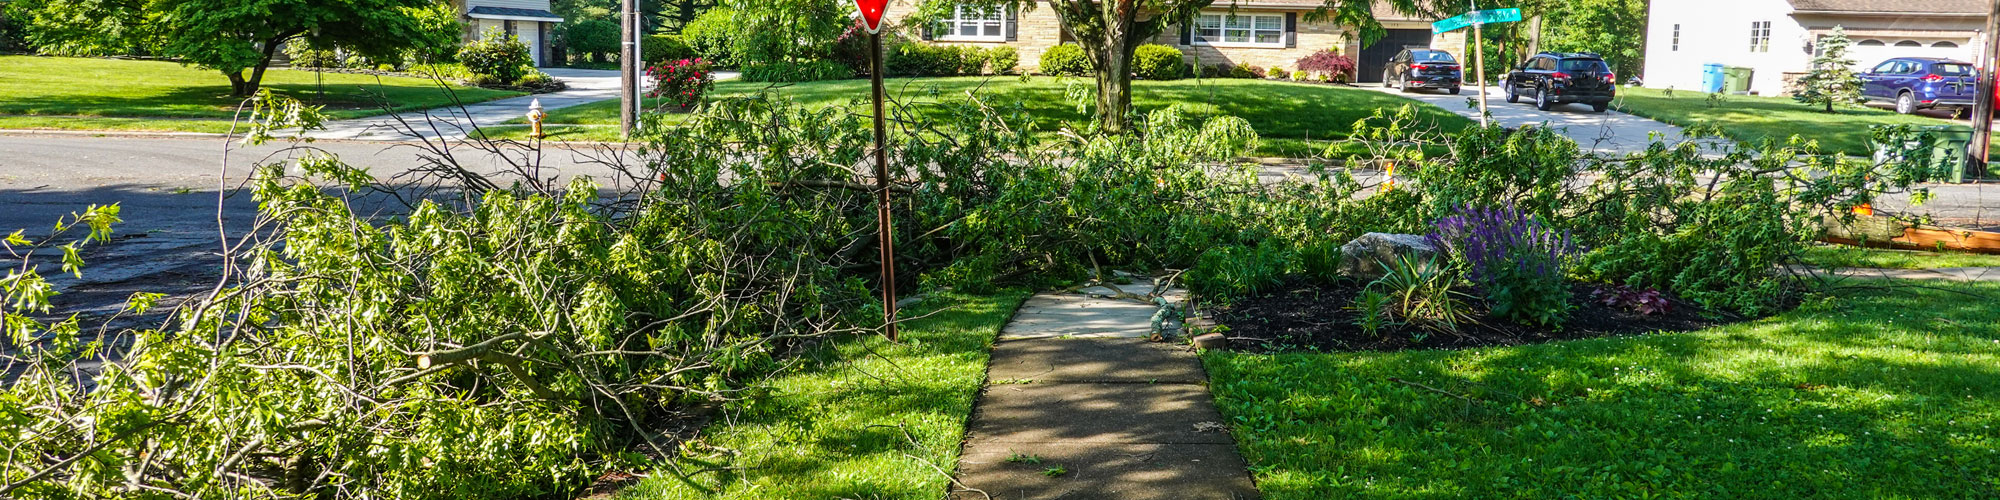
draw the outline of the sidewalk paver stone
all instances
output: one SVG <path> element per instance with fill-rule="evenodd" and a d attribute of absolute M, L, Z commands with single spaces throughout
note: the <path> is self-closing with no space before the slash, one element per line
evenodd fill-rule
<path fill-rule="evenodd" d="M 1073 382 L 1128 383 L 1198 383 L 1206 379 L 1200 361 L 1182 346 L 1131 339 L 1084 339 L 1018 339 L 999 342 L 992 351 L 988 374 L 989 380 L 999 383 L 1028 381 L 1038 384 Z"/>
<path fill-rule="evenodd" d="M 1130 500 L 1247 499 L 1259 496 L 1244 470 L 1246 466 L 1231 444 L 1134 445 L 1109 447 L 1087 444 L 1043 444 L 969 453 L 962 458 L 961 474 L 979 480 L 966 486 L 979 488 L 996 500 L 1109 499 Z M 1015 463 L 1006 460 L 1015 453 L 1037 457 L 1039 464 Z M 985 500 L 985 496 L 962 490 L 951 496 L 952 500 Z M 1060 466 L 1067 472 L 1054 476 L 1043 474 L 1047 468 Z"/>

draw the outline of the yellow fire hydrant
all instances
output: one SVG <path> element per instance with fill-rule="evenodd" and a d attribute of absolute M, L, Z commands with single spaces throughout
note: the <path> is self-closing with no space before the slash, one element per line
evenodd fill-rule
<path fill-rule="evenodd" d="M 532 136 L 537 139 L 541 139 L 544 137 L 543 126 L 543 121 L 546 116 L 543 106 L 540 103 L 538 97 L 531 102 L 527 117 L 531 124 L 532 130 Z"/>

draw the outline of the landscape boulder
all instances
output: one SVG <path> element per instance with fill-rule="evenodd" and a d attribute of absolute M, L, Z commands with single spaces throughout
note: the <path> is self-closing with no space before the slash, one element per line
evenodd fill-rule
<path fill-rule="evenodd" d="M 1344 276 L 1365 280 L 1373 280 L 1381 277 L 1387 272 L 1383 264 L 1393 264 L 1405 255 L 1414 261 L 1430 261 L 1438 252 L 1422 235 L 1381 233 L 1367 233 L 1341 246 L 1340 272 Z"/>

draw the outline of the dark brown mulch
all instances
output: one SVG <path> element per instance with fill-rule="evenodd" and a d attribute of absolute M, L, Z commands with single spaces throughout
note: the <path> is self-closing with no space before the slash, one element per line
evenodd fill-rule
<path fill-rule="evenodd" d="M 1254 351 L 1317 350 L 1354 351 L 1392 351 L 1410 349 L 1456 349 L 1527 344 L 1562 340 L 1699 330 L 1738 320 L 1730 315 L 1710 313 L 1693 304 L 1673 299 L 1670 312 L 1662 315 L 1644 315 L 1590 299 L 1599 285 L 1578 283 L 1571 286 L 1573 309 L 1566 324 L 1558 329 L 1524 326 L 1476 313 L 1474 324 L 1461 324 L 1457 334 L 1432 331 L 1415 326 L 1390 326 L 1372 335 L 1355 325 L 1360 313 L 1350 308 L 1366 285 L 1359 282 L 1345 281 L 1336 283 L 1291 283 L 1268 292 L 1234 300 L 1232 304 L 1213 310 L 1211 316 L 1217 324 L 1229 327 L 1226 332 L 1235 346 Z"/>

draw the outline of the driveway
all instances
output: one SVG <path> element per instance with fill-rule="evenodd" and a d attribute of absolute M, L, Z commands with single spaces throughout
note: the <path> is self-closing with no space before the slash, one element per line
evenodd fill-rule
<path fill-rule="evenodd" d="M 525 116 L 532 104 L 538 99 L 545 111 L 620 98 L 621 72 L 614 70 L 594 70 L 563 68 L 543 68 L 542 70 L 568 85 L 565 91 L 497 100 L 462 106 L 443 107 L 421 112 L 404 113 L 403 120 L 420 126 L 406 127 L 389 115 L 334 121 L 325 124 L 326 129 L 308 135 L 322 139 L 372 140 L 407 140 L 419 137 L 455 139 L 462 138 L 478 127 L 494 126 Z M 741 75 L 734 72 L 716 72 L 717 80 L 733 79 Z"/>
<path fill-rule="evenodd" d="M 1544 113 L 1526 101 L 1516 104 L 1506 103 L 1504 91 L 1496 87 L 1486 87 L 1490 93 L 1488 107 L 1494 122 L 1507 127 L 1518 127 L 1526 125 L 1554 127 L 1589 151 L 1618 155 L 1641 151 L 1648 147 L 1656 133 L 1662 141 L 1674 141 L 1683 137 L 1681 128 L 1638 116 L 1612 111 L 1597 114 L 1584 104 L 1564 104 Z M 1441 91 L 1419 90 L 1404 93 L 1375 84 L 1361 84 L 1365 88 L 1430 103 L 1475 120 L 1480 119 L 1476 104 L 1481 89 L 1466 86 L 1460 95 L 1451 95 Z"/>

